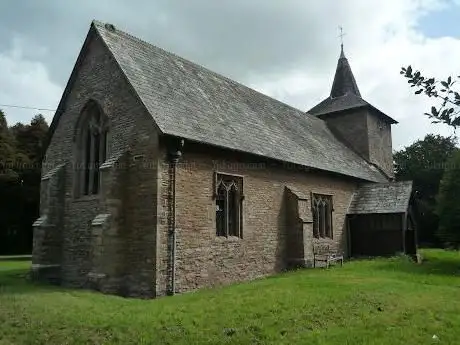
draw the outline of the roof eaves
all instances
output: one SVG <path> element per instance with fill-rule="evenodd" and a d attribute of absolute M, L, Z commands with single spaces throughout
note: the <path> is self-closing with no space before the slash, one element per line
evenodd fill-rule
<path fill-rule="evenodd" d="M 310 169 L 314 171 L 321 171 L 337 175 L 346 177 L 357 180 L 362 181 L 367 184 L 386 183 L 381 181 L 386 179 L 386 175 L 382 174 L 379 169 L 378 172 L 382 177 L 382 180 L 378 179 L 376 174 L 373 179 L 351 174 L 338 171 L 330 170 L 323 169 L 305 164 L 296 162 L 283 160 L 276 157 L 251 152 L 235 148 L 233 148 L 216 144 L 201 140 L 198 140 L 184 136 L 169 132 L 163 134 L 163 135 L 184 139 L 189 142 L 206 145 L 217 148 L 247 154 L 276 162 L 285 163 L 291 163 L 304 168 Z M 364 160 L 364 163 L 368 164 L 371 170 L 373 166 L 369 165 L 367 161 Z"/>
<path fill-rule="evenodd" d="M 315 114 L 314 115 L 321 118 L 323 117 L 327 117 L 328 115 L 332 115 L 340 112 L 349 110 L 362 108 L 368 106 L 364 104 L 360 104 L 358 105 L 351 105 L 335 109 L 331 111 L 321 111 Z"/>
<path fill-rule="evenodd" d="M 383 112 L 371 104 L 366 101 L 365 101 L 369 107 L 379 113 L 379 115 L 380 115 L 386 119 L 389 123 L 394 124 L 398 124 L 399 122 L 394 119 Z"/>

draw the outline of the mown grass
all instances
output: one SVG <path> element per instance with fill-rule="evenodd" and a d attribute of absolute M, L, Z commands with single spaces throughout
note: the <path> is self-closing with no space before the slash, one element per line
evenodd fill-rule
<path fill-rule="evenodd" d="M 460 253 L 428 249 L 423 254 L 427 260 L 420 266 L 403 257 L 347 262 L 343 268 L 301 270 L 244 284 L 151 300 L 127 299 L 85 291 L 31 284 L 26 278 L 30 262 L 0 261 L 0 344 L 354 344 L 460 344 Z"/>

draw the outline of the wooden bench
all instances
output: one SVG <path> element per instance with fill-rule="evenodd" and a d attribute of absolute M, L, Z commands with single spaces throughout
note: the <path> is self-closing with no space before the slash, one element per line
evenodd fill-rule
<path fill-rule="evenodd" d="M 343 254 L 337 252 L 331 249 L 331 246 L 327 244 L 320 244 L 318 245 L 313 245 L 313 267 L 316 268 L 316 262 L 325 262 L 326 266 L 328 269 L 331 263 L 340 262 L 341 266 L 343 266 Z"/>

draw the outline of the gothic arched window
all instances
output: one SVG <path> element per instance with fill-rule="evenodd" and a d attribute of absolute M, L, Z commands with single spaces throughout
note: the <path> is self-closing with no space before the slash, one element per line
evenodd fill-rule
<path fill-rule="evenodd" d="M 216 210 L 216 236 L 233 236 L 242 238 L 242 206 L 243 192 L 242 177 L 220 174 L 215 173 L 215 188 Z"/>
<path fill-rule="evenodd" d="M 100 187 L 100 167 L 107 158 L 108 150 L 108 120 L 97 103 L 93 101 L 89 101 L 83 109 L 78 123 L 77 150 L 78 163 L 77 176 L 77 195 L 94 195 L 99 193 Z"/>
<path fill-rule="evenodd" d="M 319 238 L 333 238 L 333 232 L 332 213 L 333 209 L 332 204 L 332 196 L 327 195 L 313 194 L 312 199 L 313 226 L 313 233 L 314 237 Z"/>

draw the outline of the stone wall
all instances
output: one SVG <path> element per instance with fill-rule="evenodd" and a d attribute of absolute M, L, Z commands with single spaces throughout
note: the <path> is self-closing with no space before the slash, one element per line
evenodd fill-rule
<path fill-rule="evenodd" d="M 332 194 L 334 199 L 334 211 L 333 216 L 334 238 L 330 241 L 337 249 L 346 250 L 345 216 L 352 194 L 356 187 L 355 181 L 327 174 L 302 170 L 289 166 L 248 159 L 244 160 L 224 152 L 209 152 L 205 146 L 189 149 L 186 142 L 183 155 L 176 174 L 177 249 L 176 256 L 176 292 L 190 291 L 199 288 L 249 280 L 282 271 L 287 267 L 288 247 L 287 237 L 290 231 L 307 231 L 307 229 L 289 229 L 286 216 L 293 213 L 287 210 L 285 191 L 286 185 L 307 195 L 312 192 L 328 194 Z M 229 237 L 217 237 L 215 225 L 215 201 L 213 197 L 213 177 L 215 171 L 244 176 L 243 227 L 243 238 Z M 157 284 L 157 295 L 163 295 L 168 291 L 169 275 L 168 264 L 167 191 L 167 170 L 166 153 L 163 149 L 161 156 L 160 175 L 162 182 L 159 193 L 159 214 L 161 218 L 158 227 Z M 304 246 L 312 254 L 312 241 Z"/>
<path fill-rule="evenodd" d="M 123 295 L 128 296 L 155 297 L 155 279 L 157 219 L 158 166 L 158 137 L 153 129 L 150 134 L 139 135 L 135 142 L 131 146 L 131 153 L 126 178 L 119 182 L 124 184 L 124 208 L 125 224 L 123 238 L 125 269 L 125 278 Z"/>
<path fill-rule="evenodd" d="M 100 199 L 103 204 L 101 208 L 104 213 L 97 214 L 91 221 L 90 230 L 91 241 L 90 246 L 90 264 L 91 268 L 88 274 L 89 287 L 107 293 L 119 293 L 123 290 L 121 286 L 124 280 L 125 268 L 124 255 L 120 255 L 123 251 L 126 245 L 123 230 L 125 227 L 125 216 L 123 211 L 125 206 L 124 189 L 123 185 L 128 171 L 127 166 L 129 154 L 126 152 L 113 156 L 104 162 L 100 168 L 101 174 L 101 184 Z"/>
<path fill-rule="evenodd" d="M 321 118 L 327 122 L 328 126 L 337 137 L 349 147 L 368 161 L 376 165 L 390 177 L 394 177 L 393 164 L 392 148 L 391 125 L 382 120 L 381 116 L 372 110 L 360 109 L 352 109 L 336 113 L 323 115 Z"/>
<path fill-rule="evenodd" d="M 291 267 L 304 266 L 307 264 L 305 260 L 310 251 L 308 247 L 305 247 L 305 241 L 311 244 L 311 236 L 306 232 L 312 228 L 308 225 L 313 222 L 313 217 L 311 209 L 311 193 L 306 191 L 297 190 L 287 185 L 285 194 L 286 200 L 285 214 L 286 220 L 286 225 L 289 230 L 287 233 L 287 254 L 286 258 L 287 262 L 287 266 Z"/>
<path fill-rule="evenodd" d="M 89 34 L 89 40 L 84 54 L 71 82 L 69 92 L 62 107 L 63 112 L 53 135 L 44 160 L 42 175 L 62 164 L 66 164 L 61 212 L 63 221 L 57 232 L 62 240 L 61 271 L 61 280 L 64 285 L 75 287 L 85 287 L 94 285 L 92 273 L 96 273 L 94 265 L 94 247 L 98 240 L 93 231 L 101 231 L 110 233 L 125 245 L 123 249 L 111 252 L 103 251 L 109 258 L 105 262 L 118 267 L 105 267 L 107 271 L 118 272 L 117 276 L 104 286 L 107 291 L 130 295 L 153 295 L 155 246 L 156 203 L 157 179 L 155 151 L 158 146 L 157 129 L 150 116 L 134 94 L 122 72 L 100 38 L 94 32 Z M 126 171 L 129 178 L 110 181 L 118 185 L 109 187 L 117 191 L 125 204 L 117 216 L 113 217 L 114 210 L 117 206 L 116 198 L 107 199 L 106 195 L 102 192 L 95 196 L 76 197 L 75 190 L 78 148 L 75 142 L 76 126 L 82 109 L 90 99 L 97 102 L 110 123 L 109 160 L 122 153 L 126 152 L 125 166 L 118 168 Z M 97 221 L 99 215 L 110 215 L 106 220 L 113 229 L 97 230 Z M 101 177 L 102 189 L 105 183 L 103 171 Z M 39 249 L 34 249 L 34 257 L 38 255 Z M 118 286 L 114 286 L 115 278 L 120 282 Z M 124 220 L 127 213 L 131 218 Z M 46 188 L 43 182 L 42 189 Z"/>
<path fill-rule="evenodd" d="M 383 121 L 373 112 L 369 112 L 367 119 L 367 124 L 369 136 L 369 160 L 378 166 L 390 177 L 394 177 L 393 157 L 392 148 L 392 144 L 391 125 Z"/>
<path fill-rule="evenodd" d="M 349 147 L 366 159 L 369 157 L 369 144 L 370 138 L 368 137 L 367 118 L 367 111 L 360 109 L 354 109 L 333 114 L 327 115 L 320 117 L 327 122 L 328 126 L 337 137 Z"/>
<path fill-rule="evenodd" d="M 61 279 L 62 243 L 61 229 L 63 225 L 63 212 L 65 177 L 66 165 L 62 164 L 49 171 L 42 177 L 41 184 L 40 217 L 34 222 L 33 227 L 34 231 L 32 261 L 32 274 L 35 279 L 48 282 L 59 283 Z"/>

